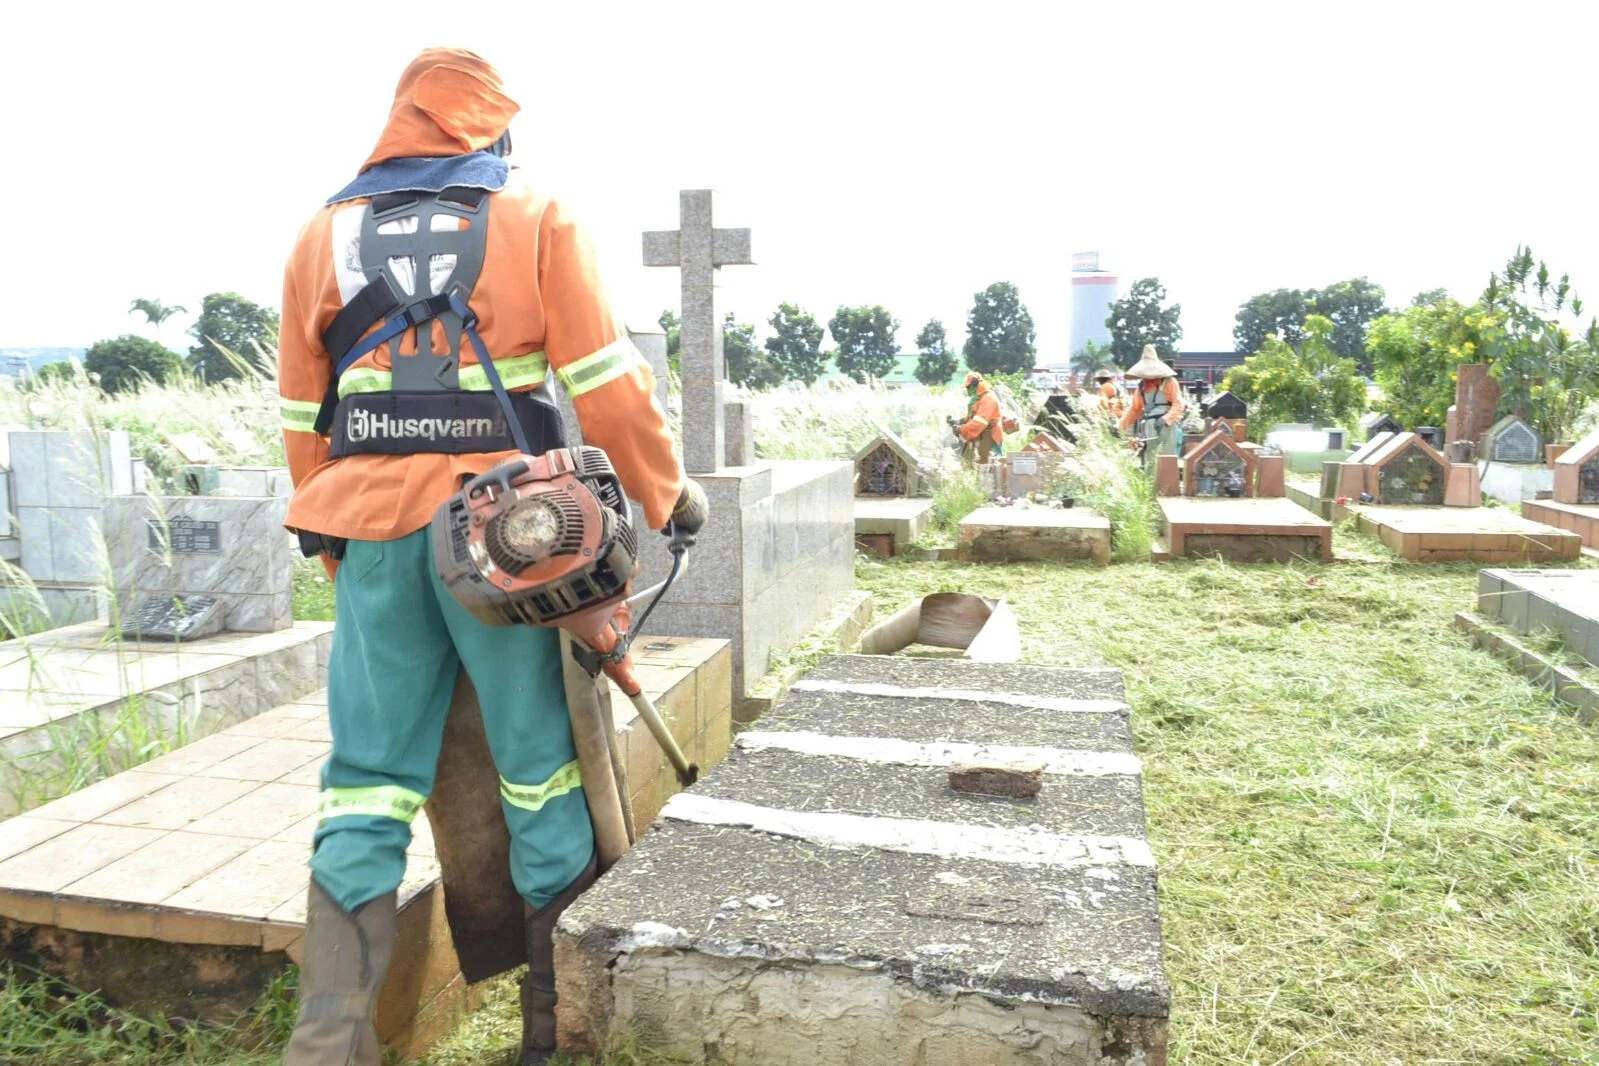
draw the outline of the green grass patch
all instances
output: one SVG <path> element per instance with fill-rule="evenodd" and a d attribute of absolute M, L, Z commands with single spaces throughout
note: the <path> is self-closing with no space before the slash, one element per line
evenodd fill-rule
<path fill-rule="evenodd" d="M 1173 989 L 1172 1062 L 1199 1065 L 1347 1063 L 1593 1064 L 1599 1054 L 1599 735 L 1451 627 L 1453 613 L 1475 604 L 1477 567 L 1399 565 L 1367 542 L 1362 563 L 1237 567 L 1215 562 L 1080 568 L 860 561 L 858 574 L 884 614 L 915 597 L 950 588 L 1008 599 L 1019 614 L 1028 662 L 1097 661 L 1125 670 L 1139 754 L 1145 759 L 1148 827 L 1160 864 L 1160 895 L 1167 966 Z"/>

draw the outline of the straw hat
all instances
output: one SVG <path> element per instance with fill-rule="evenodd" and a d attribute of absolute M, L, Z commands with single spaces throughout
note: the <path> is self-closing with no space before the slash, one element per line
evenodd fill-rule
<path fill-rule="evenodd" d="M 1126 372 L 1126 376 L 1141 379 L 1153 379 L 1172 378 L 1177 376 L 1176 371 L 1159 358 L 1154 345 L 1145 345 L 1142 351 L 1140 360 Z"/>

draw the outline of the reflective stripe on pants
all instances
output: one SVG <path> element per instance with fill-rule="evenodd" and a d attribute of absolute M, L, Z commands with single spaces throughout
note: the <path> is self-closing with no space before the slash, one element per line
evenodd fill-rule
<path fill-rule="evenodd" d="M 477 622 L 445 590 L 434 568 L 427 528 L 389 542 L 350 541 L 336 577 L 335 629 L 327 683 L 333 750 L 322 771 L 323 807 L 311 864 L 315 880 L 347 911 L 398 887 L 404 875 L 411 821 L 432 788 L 445 720 L 459 669 L 464 666 L 477 688 L 487 740 L 502 784 L 502 806 L 511 835 L 512 877 L 520 894 L 535 908 L 550 901 L 583 870 L 593 851 L 592 830 L 578 775 L 566 706 L 557 630 L 490 626 Z"/>

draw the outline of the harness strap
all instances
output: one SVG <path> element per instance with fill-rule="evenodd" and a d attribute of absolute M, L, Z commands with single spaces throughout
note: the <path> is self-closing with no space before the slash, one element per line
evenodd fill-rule
<path fill-rule="evenodd" d="M 477 356 L 492 389 L 510 423 L 510 431 L 519 451 L 524 455 L 532 453 L 509 396 L 489 354 L 476 328 L 477 316 L 464 301 L 460 299 L 456 291 L 452 289 L 449 298 L 452 309 L 462 321 L 464 330 Z"/>

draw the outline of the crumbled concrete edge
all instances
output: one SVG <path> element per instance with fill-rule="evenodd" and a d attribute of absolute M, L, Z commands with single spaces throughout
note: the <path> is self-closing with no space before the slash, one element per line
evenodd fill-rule
<path fill-rule="evenodd" d="M 1473 612 L 1457 612 L 1455 619 L 1456 628 L 1469 635 L 1478 647 L 1504 660 L 1540 687 L 1546 689 L 1557 699 L 1573 708 L 1579 721 L 1586 726 L 1599 722 L 1599 682 L 1594 676 L 1555 662 L 1524 644 L 1509 630 Z"/>
<path fill-rule="evenodd" d="M 614 960 L 620 956 L 696 952 L 716 959 L 750 961 L 774 965 L 834 965 L 882 973 L 929 991 L 947 995 L 973 993 L 1006 1001 L 1074 1008 L 1100 1018 L 1135 1017 L 1166 1020 L 1170 1012 L 1170 987 L 1163 974 L 1115 970 L 1109 983 L 1097 982 L 1080 973 L 1060 973 L 1049 986 L 1031 980 L 964 974 L 927 962 L 845 952 L 815 951 L 792 945 L 780 948 L 746 940 L 700 935 L 659 922 L 640 922 L 626 929 L 597 926 L 568 911 L 559 921 L 557 942 L 564 939 L 586 958 Z"/>

